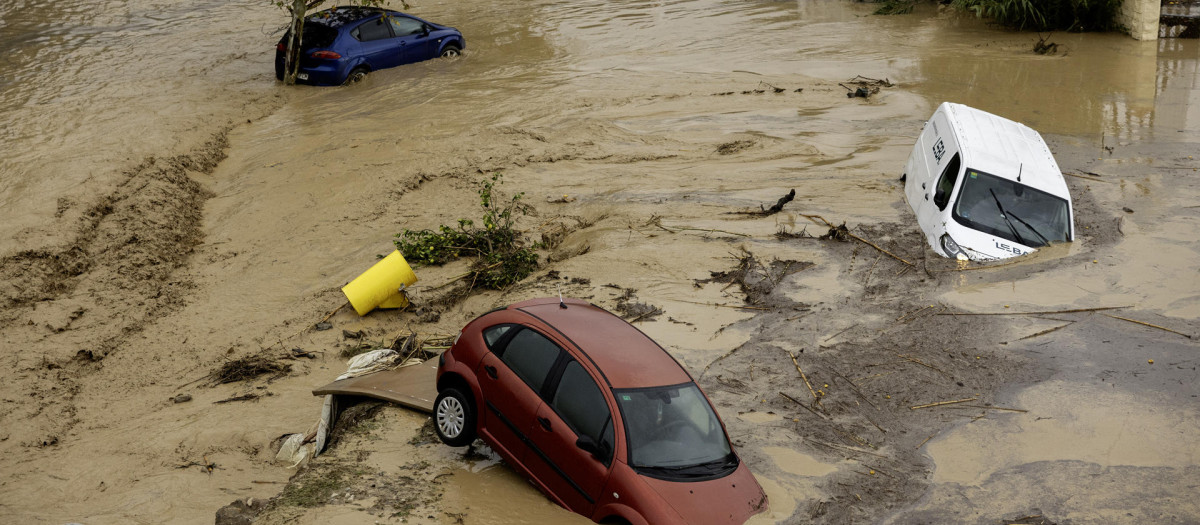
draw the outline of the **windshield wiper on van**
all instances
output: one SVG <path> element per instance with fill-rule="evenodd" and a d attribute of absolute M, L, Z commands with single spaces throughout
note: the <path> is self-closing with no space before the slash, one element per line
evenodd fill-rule
<path fill-rule="evenodd" d="M 1050 241 L 1035 228 L 1030 224 L 1016 215 L 1011 213 L 1009 213 L 1010 216 L 1020 222 L 1041 239 L 1044 244 L 1042 245 L 1049 245 Z"/>
<path fill-rule="evenodd" d="M 1020 236 L 1015 227 L 1009 219 L 1007 214 L 998 198 L 995 194 L 993 189 L 989 188 L 989 192 L 993 198 L 1001 215 L 1010 231 L 1016 238 L 1018 242 L 1028 245 L 1028 243 Z"/>

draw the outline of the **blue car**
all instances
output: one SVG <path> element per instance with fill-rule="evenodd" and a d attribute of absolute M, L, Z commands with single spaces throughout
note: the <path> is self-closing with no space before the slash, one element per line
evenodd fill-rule
<path fill-rule="evenodd" d="M 321 11 L 307 16 L 303 26 L 297 83 L 317 85 L 339 85 L 359 81 L 369 72 L 439 57 L 455 57 L 465 48 L 465 39 L 457 29 L 429 22 L 407 14 L 385 9 L 354 6 L 342 6 Z M 275 64 L 276 78 L 284 79 L 284 64 L 287 44 L 291 36 L 290 30 L 278 43 Z"/>

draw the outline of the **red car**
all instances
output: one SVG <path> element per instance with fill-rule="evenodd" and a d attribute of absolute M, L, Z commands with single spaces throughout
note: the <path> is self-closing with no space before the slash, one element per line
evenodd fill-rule
<path fill-rule="evenodd" d="M 596 522 L 637 524 L 739 524 L 767 508 L 767 499 L 760 485 L 731 447 L 724 426 L 709 401 L 686 370 L 652 339 L 620 318 L 583 300 L 546 298 L 526 301 L 487 313 L 468 324 L 439 361 L 434 415 L 438 437 L 449 446 L 467 446 L 479 437 L 553 501 Z"/>

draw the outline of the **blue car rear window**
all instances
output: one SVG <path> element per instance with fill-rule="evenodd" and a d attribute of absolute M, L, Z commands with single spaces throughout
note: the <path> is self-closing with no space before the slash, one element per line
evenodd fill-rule
<path fill-rule="evenodd" d="M 302 34 L 302 43 L 305 48 L 323 48 L 330 47 L 333 43 L 337 35 L 337 31 L 326 26 L 318 24 L 305 24 Z"/>

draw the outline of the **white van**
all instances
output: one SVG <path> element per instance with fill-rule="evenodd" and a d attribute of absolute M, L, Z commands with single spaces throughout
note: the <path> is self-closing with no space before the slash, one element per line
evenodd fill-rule
<path fill-rule="evenodd" d="M 948 102 L 940 105 L 922 131 L 905 166 L 904 175 L 906 197 L 934 251 L 946 257 L 975 260 L 992 260 L 1023 255 L 1054 242 L 1067 242 L 1073 240 L 1073 208 L 1067 186 L 1055 160 L 1039 133 L 1025 125 L 967 106 Z"/>

